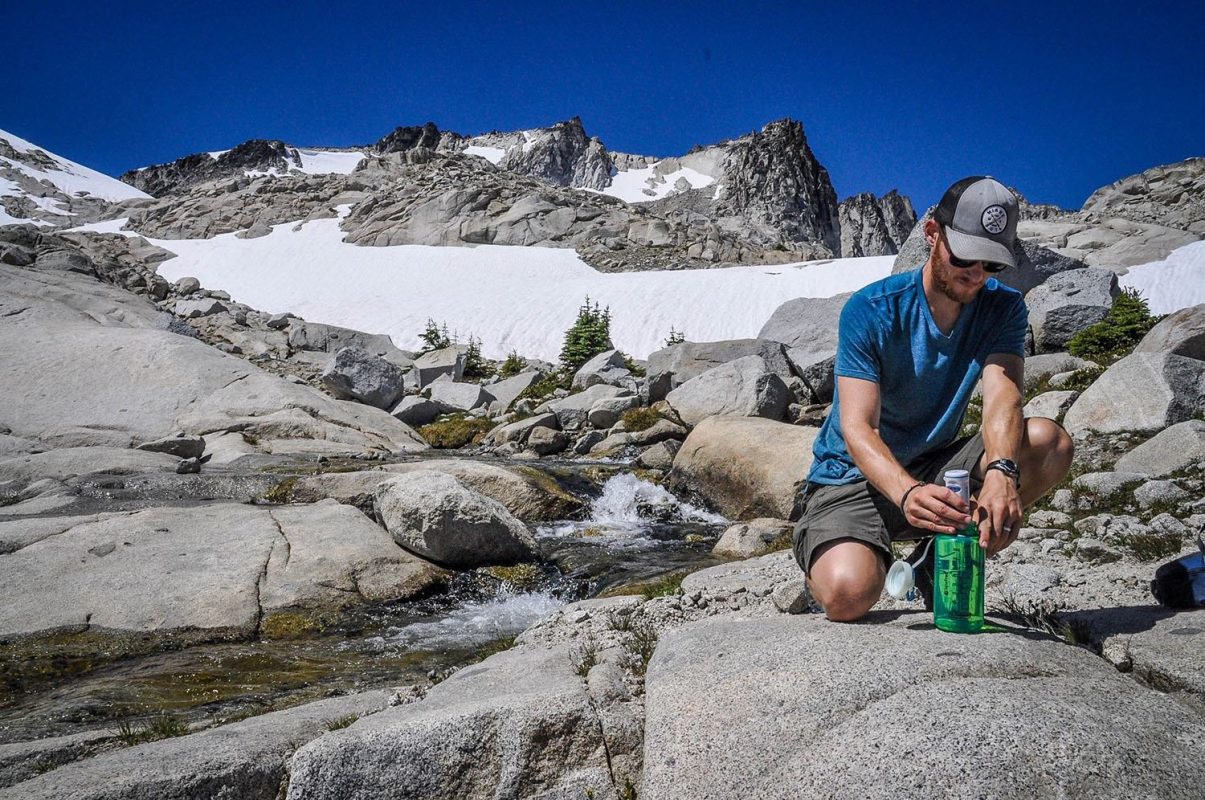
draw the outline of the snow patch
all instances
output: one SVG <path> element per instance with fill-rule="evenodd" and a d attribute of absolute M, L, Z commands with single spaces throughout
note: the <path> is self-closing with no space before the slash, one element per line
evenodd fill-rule
<path fill-rule="evenodd" d="M 89 168 L 36 147 L 31 143 L 0 129 L 0 139 L 6 140 L 17 152 L 25 154 L 44 153 L 54 166 L 45 171 L 22 161 L 0 157 L 0 162 L 36 180 L 46 180 L 65 194 L 77 196 L 91 196 L 114 202 L 125 200 L 150 197 L 137 189 Z"/>
<path fill-rule="evenodd" d="M 465 148 L 463 152 L 470 155 L 478 156 L 485 159 L 495 165 L 499 164 L 506 152 L 504 148 L 471 145 Z"/>
<path fill-rule="evenodd" d="M 1131 267 L 1125 275 L 1119 276 L 1118 282 L 1122 287 L 1137 289 L 1146 300 L 1152 314 L 1167 314 L 1185 308 L 1205 303 L 1205 240 L 1178 248 L 1165 259 Z"/>
<path fill-rule="evenodd" d="M 351 174 L 364 158 L 364 153 L 359 151 L 347 152 L 297 148 L 302 163 L 299 171 L 309 174 Z"/>
<path fill-rule="evenodd" d="M 611 184 L 599 192 L 631 203 L 650 202 L 676 193 L 676 183 L 680 180 L 685 180 L 692 189 L 704 188 L 714 183 L 715 179 L 711 176 L 690 168 L 681 168 L 663 175 L 657 173 L 657 164 L 645 168 L 621 171 L 613 175 Z"/>

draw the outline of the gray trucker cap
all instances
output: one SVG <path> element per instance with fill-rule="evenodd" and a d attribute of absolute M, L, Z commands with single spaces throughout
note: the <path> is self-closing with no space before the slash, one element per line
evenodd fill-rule
<path fill-rule="evenodd" d="M 1012 248 L 1015 239 L 1019 214 L 1018 199 L 1008 188 L 989 176 L 971 176 L 958 181 L 947 190 L 934 213 L 935 220 L 944 227 L 951 252 L 958 258 L 972 261 L 979 260 L 1016 266 Z"/>

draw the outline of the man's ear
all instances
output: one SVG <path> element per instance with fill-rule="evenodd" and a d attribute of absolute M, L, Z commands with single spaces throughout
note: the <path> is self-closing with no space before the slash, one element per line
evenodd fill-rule
<path fill-rule="evenodd" d="M 940 228 L 934 219 L 931 217 L 926 219 L 923 225 L 923 231 L 926 242 L 930 249 L 935 245 L 939 234 Z"/>

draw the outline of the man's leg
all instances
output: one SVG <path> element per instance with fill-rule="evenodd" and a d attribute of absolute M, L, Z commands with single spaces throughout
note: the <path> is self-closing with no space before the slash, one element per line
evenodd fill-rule
<path fill-rule="evenodd" d="M 853 621 L 865 615 L 881 596 L 886 575 L 883 559 L 878 550 L 864 542 L 854 539 L 838 539 L 821 544 L 813 555 L 808 582 L 809 590 L 824 609 L 827 617 L 834 621 Z"/>
<path fill-rule="evenodd" d="M 1035 417 L 1025 420 L 1020 452 L 1017 459 L 1022 478 L 1020 498 L 1023 507 L 1027 508 L 1032 505 L 1065 477 L 1069 471 L 1074 454 L 1074 446 L 1070 437 L 1060 425 L 1051 419 Z M 980 459 L 975 471 L 975 477 L 981 481 L 987 461 L 985 453 Z"/>

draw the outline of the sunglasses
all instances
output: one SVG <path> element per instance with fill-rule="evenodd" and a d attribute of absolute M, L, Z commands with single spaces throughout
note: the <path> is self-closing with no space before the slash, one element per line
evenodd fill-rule
<path fill-rule="evenodd" d="M 1000 263 L 977 260 L 967 260 L 956 257 L 953 253 L 949 246 L 948 238 L 946 238 L 945 229 L 943 226 L 942 230 L 942 235 L 946 240 L 946 245 L 950 263 L 957 268 L 969 268 L 980 262 L 985 272 L 990 273 L 998 273 L 1006 269 L 1008 265 Z"/>

